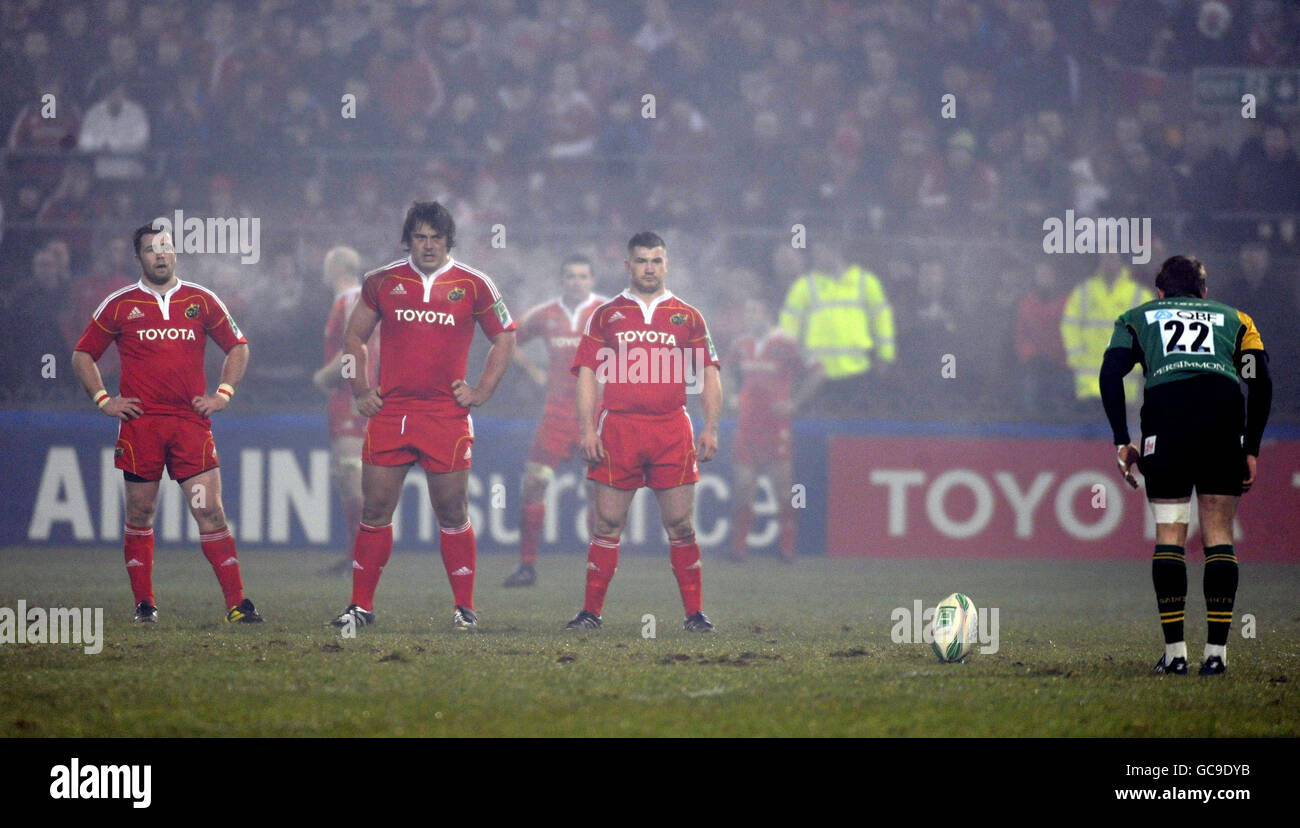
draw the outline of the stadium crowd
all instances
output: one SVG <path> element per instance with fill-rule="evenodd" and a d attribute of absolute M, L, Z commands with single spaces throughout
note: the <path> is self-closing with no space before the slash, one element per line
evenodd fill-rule
<path fill-rule="evenodd" d="M 1270 353 L 1291 363 L 1300 351 L 1294 324 L 1300 305 L 1300 126 L 1294 97 L 1260 100 L 1257 117 L 1244 117 L 1240 100 L 1197 103 L 1197 67 L 1293 71 L 1300 63 L 1300 6 L 1275 0 L 843 0 L 596 3 L 589 0 L 426 0 L 239 3 L 3 0 L 0 5 L 0 125 L 8 135 L 0 191 L 0 310 L 9 338 L 0 383 L 6 405 L 78 401 L 70 375 L 42 376 L 42 355 L 65 357 L 96 304 L 109 292 L 138 278 L 128 233 L 153 216 L 258 217 L 258 261 L 242 264 L 238 254 L 181 254 L 180 277 L 213 287 L 227 302 L 253 346 L 244 404 L 301 406 L 320 361 L 320 330 L 332 298 L 321 280 L 321 257 L 335 243 L 356 247 L 371 268 L 397 258 L 400 218 L 413 199 L 448 204 L 458 223 L 456 256 L 492 274 L 517 314 L 556 292 L 560 260 L 578 250 L 596 262 L 597 290 L 617 290 L 626 238 L 651 227 L 670 240 L 674 287 L 698 300 L 722 348 L 741 330 L 743 299 L 757 294 L 776 310 L 823 242 L 878 277 L 893 312 L 898 359 L 867 376 L 872 416 L 922 415 L 936 419 L 1099 416 L 1099 403 L 1076 405 L 1060 329 L 1069 291 L 1104 267 L 1099 256 L 1044 254 L 1043 221 L 1072 209 L 1082 215 L 1151 218 L 1155 240 L 1148 262 L 1121 261 L 1148 288 L 1163 258 L 1178 251 L 1200 255 L 1210 268 L 1211 294 L 1254 314 Z M 1277 372 L 1276 418 L 1300 416 L 1295 384 Z M 493 406 L 500 412 L 531 399 L 532 383 L 505 382 Z M 942 356 L 956 356 L 956 375 L 940 379 Z M 791 248 L 797 227 L 805 231 L 809 252 Z"/>

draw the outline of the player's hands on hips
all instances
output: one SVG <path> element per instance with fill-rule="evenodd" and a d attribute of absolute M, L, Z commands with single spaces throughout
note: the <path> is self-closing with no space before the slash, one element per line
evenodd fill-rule
<path fill-rule="evenodd" d="M 101 409 L 105 414 L 124 421 L 128 421 L 143 415 L 140 398 L 127 398 L 118 396 L 111 398 Z"/>
<path fill-rule="evenodd" d="M 487 401 L 490 396 L 480 391 L 474 386 L 470 386 L 463 378 L 452 381 L 452 388 L 453 394 L 458 404 L 466 408 L 480 405 Z"/>
<path fill-rule="evenodd" d="M 1243 481 L 1242 489 L 1243 493 L 1248 492 L 1256 479 L 1257 473 L 1257 456 L 1253 455 L 1247 455 L 1246 460 L 1248 471 L 1248 475 Z"/>
<path fill-rule="evenodd" d="M 703 462 L 711 461 L 717 455 L 718 447 L 718 434 L 716 429 L 706 429 L 701 433 L 696 451 L 698 461 Z"/>
<path fill-rule="evenodd" d="M 605 460 L 605 454 L 599 434 L 593 430 L 583 433 L 580 442 L 582 459 L 590 465 L 597 465 Z"/>
<path fill-rule="evenodd" d="M 359 415 L 368 418 L 373 416 L 379 412 L 383 405 L 383 401 L 376 389 L 371 387 L 361 394 L 354 394 L 354 407 Z"/>
<path fill-rule="evenodd" d="M 1138 484 L 1133 473 L 1134 468 L 1138 462 L 1139 454 L 1136 447 L 1130 444 L 1117 447 L 1117 464 L 1126 482 L 1134 489 L 1138 488 Z"/>
<path fill-rule="evenodd" d="M 209 417 L 213 414 L 225 408 L 228 404 L 229 400 L 221 394 L 215 394 L 204 396 L 196 396 L 192 401 L 192 406 L 197 413 L 204 417 Z"/>

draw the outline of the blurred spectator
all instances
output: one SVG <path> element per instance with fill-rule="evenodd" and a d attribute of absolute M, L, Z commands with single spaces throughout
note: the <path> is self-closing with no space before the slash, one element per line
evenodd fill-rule
<path fill-rule="evenodd" d="M 544 130 L 549 142 L 546 151 L 547 156 L 554 159 L 576 158 L 590 155 L 594 149 L 596 137 L 596 114 L 590 99 L 580 88 L 576 65 L 570 63 L 561 63 L 554 68 L 550 90 L 543 98 L 541 104 Z"/>
<path fill-rule="evenodd" d="M 186 72 L 174 78 L 175 88 L 156 99 L 158 123 L 156 142 L 159 146 L 196 150 L 210 146 L 212 127 L 208 97 L 202 80 L 196 73 Z"/>
<path fill-rule="evenodd" d="M 58 75 L 49 75 L 34 81 L 28 97 L 18 110 L 9 130 L 6 146 L 9 150 L 21 152 L 31 151 L 33 155 L 14 158 L 9 161 L 9 172 L 16 178 L 41 186 L 49 186 L 60 177 L 63 161 L 58 155 L 76 149 L 82 124 L 81 110 L 72 98 L 63 94 L 64 83 Z"/>
<path fill-rule="evenodd" d="M 1094 414 L 1100 409 L 1099 370 L 1113 331 L 1115 319 L 1122 313 L 1155 297 L 1153 291 L 1137 283 L 1117 253 L 1104 253 L 1098 255 L 1099 269 L 1070 292 L 1064 310 L 1060 328 L 1067 364 L 1074 375 L 1074 396 L 1079 411 Z M 1130 403 L 1139 398 L 1136 377 L 1131 373 L 1126 381 L 1126 398 Z"/>
<path fill-rule="evenodd" d="M 1175 165 L 1180 191 L 1179 201 L 1181 206 L 1202 215 L 1208 211 L 1228 206 L 1231 196 L 1231 159 L 1223 149 L 1215 143 L 1208 122 L 1199 118 L 1189 122 L 1185 132 L 1180 155 Z"/>
<path fill-rule="evenodd" d="M 323 136 L 326 126 L 326 118 L 323 109 L 317 102 L 306 85 L 299 83 L 291 86 L 288 90 L 282 107 L 279 125 L 280 133 L 280 144 L 290 150 L 289 159 L 305 159 L 301 151 L 324 143 Z M 291 169 L 304 173 L 300 165 Z"/>
<path fill-rule="evenodd" d="M 898 153 L 886 174 L 887 186 L 887 204 L 905 218 L 913 214 L 919 206 L 923 182 L 939 177 L 941 161 L 931 152 L 931 139 L 928 131 L 918 127 L 908 127 L 903 130 L 900 136 L 901 142 Z"/>
<path fill-rule="evenodd" d="M 1286 128 L 1279 123 L 1271 123 L 1264 126 L 1262 138 L 1252 137 L 1242 145 L 1235 167 L 1235 179 L 1237 187 L 1236 207 L 1245 210 L 1300 210 L 1300 163 L 1289 146 Z"/>
<path fill-rule="evenodd" d="M 603 126 L 597 138 L 596 153 L 604 159 L 602 172 L 610 179 L 630 178 L 634 173 L 639 158 L 643 156 L 650 145 L 650 129 L 643 119 L 637 117 L 630 91 L 622 90 L 608 103 L 606 117 L 602 119 Z"/>
<path fill-rule="evenodd" d="M 823 398 L 824 410 L 842 416 L 859 418 L 866 416 L 870 388 L 866 375 L 874 369 L 881 374 L 896 360 L 894 314 L 878 276 L 857 265 L 847 266 L 839 249 L 832 242 L 818 241 L 812 245 L 813 269 L 795 281 L 787 293 L 780 314 L 780 327 L 796 340 L 809 357 L 821 363 L 826 379 Z"/>
<path fill-rule="evenodd" d="M 1067 298 L 1054 264 L 1041 257 L 1034 262 L 1031 288 L 1022 297 L 1016 309 L 1015 345 L 1020 381 L 1022 413 L 1031 418 L 1039 418 L 1061 412 L 1073 395 L 1073 379 L 1067 364 L 1061 333 L 1061 325 Z"/>
<path fill-rule="evenodd" d="M 1251 64 L 1282 67 L 1295 64 L 1297 45 L 1293 37 L 1288 37 L 1286 22 L 1282 13 L 1282 4 L 1276 0 L 1253 0 L 1249 5 L 1249 16 L 1245 36 L 1245 58 Z"/>
<path fill-rule="evenodd" d="M 259 80 L 252 79 L 241 88 L 239 101 L 223 108 L 225 112 L 223 131 L 234 150 L 241 154 L 242 167 L 253 176 L 260 178 L 271 172 L 280 162 L 280 153 L 267 153 L 268 149 L 273 147 L 278 150 L 283 146 L 280 141 L 282 135 L 276 120 L 277 108 L 269 97 L 268 86 Z"/>
<path fill-rule="evenodd" d="M 1059 39 L 1055 25 L 1049 17 L 1041 16 L 1028 21 L 1025 33 L 1026 48 L 1010 50 L 1005 59 L 1000 85 L 1004 106 L 1020 109 L 1072 109 L 1077 101 L 1078 64 L 1072 54 L 1073 48 Z"/>
<path fill-rule="evenodd" d="M 956 131 L 949 139 L 944 165 L 930 168 L 923 175 L 919 191 L 919 203 L 945 226 L 965 229 L 971 226 L 972 213 L 986 215 L 997 207 L 1000 183 L 997 173 L 990 166 L 975 159 L 975 138 L 968 130 L 962 129 Z"/>
<path fill-rule="evenodd" d="M 696 180 L 708 174 L 710 150 L 716 140 L 716 135 L 699 109 L 687 98 L 673 99 L 667 111 L 651 121 L 651 176 L 673 181 Z"/>
<path fill-rule="evenodd" d="M 643 24 L 633 37 L 632 42 L 646 53 L 651 54 L 672 44 L 675 38 L 675 31 L 670 19 L 669 7 L 666 0 L 645 0 L 645 18 Z"/>
<path fill-rule="evenodd" d="M 1124 147 L 1121 161 L 1110 189 L 1112 195 L 1102 204 L 1102 209 L 1113 216 L 1142 216 L 1167 213 L 1177 204 L 1174 174 L 1160 162 L 1154 158 L 1146 146 L 1138 141 Z"/>
<path fill-rule="evenodd" d="M 95 161 L 95 173 L 98 178 L 115 180 L 137 178 L 144 174 L 144 167 L 137 156 L 147 148 L 150 132 L 146 112 L 140 104 L 128 98 L 126 86 L 119 84 L 111 88 L 107 98 L 92 105 L 85 116 L 77 145 L 82 151 L 97 154 Z"/>
<path fill-rule="evenodd" d="M 365 79 L 374 93 L 376 103 L 385 117 L 390 129 L 399 134 L 411 121 L 425 121 L 433 117 L 443 105 L 445 96 L 443 81 L 435 65 L 414 49 L 408 34 L 396 25 L 389 25 L 382 29 L 378 45 L 371 53 L 365 72 Z M 372 11 L 386 4 L 371 4 Z"/>
<path fill-rule="evenodd" d="M 1279 280 L 1271 271 L 1271 258 L 1267 243 L 1257 240 L 1249 240 L 1239 247 L 1234 277 L 1224 279 L 1215 292 L 1221 300 L 1248 313 L 1262 325 L 1262 318 L 1270 313 L 1269 307 L 1276 307 L 1280 301 L 1275 288 Z M 1293 324 L 1296 317 L 1291 316 L 1288 325 Z"/>
<path fill-rule="evenodd" d="M 448 113 L 435 123 L 435 129 L 442 138 L 439 142 L 449 154 L 470 157 L 478 155 L 486 151 L 485 137 L 487 129 L 487 123 L 478 98 L 470 92 L 461 92 L 453 99 Z"/>
<path fill-rule="evenodd" d="M 1046 134 L 1035 125 L 1028 125 L 1021 134 L 1019 154 L 1007 164 L 1005 191 L 1007 208 L 1018 216 L 1014 224 L 1037 232 L 1045 216 L 1060 214 L 1071 204 L 1071 193 L 1069 173 L 1061 159 L 1051 154 L 1051 148 Z"/>
<path fill-rule="evenodd" d="M 77 162 L 68 164 L 60 181 L 43 203 L 35 218 L 38 223 L 45 225 L 56 225 L 61 232 L 75 233 L 75 225 L 91 222 L 93 216 L 93 206 L 90 198 L 94 181 L 89 168 L 85 163 Z M 84 234 L 78 234 L 80 240 L 77 250 L 79 257 L 85 257 L 89 252 L 89 238 Z"/>
<path fill-rule="evenodd" d="M 117 87 L 123 87 L 127 95 L 133 97 L 146 93 L 146 79 L 140 71 L 136 41 L 131 34 L 123 33 L 109 36 L 107 52 L 108 61 L 95 72 L 87 84 L 85 92 L 86 100 L 95 101 L 110 98 Z"/>
<path fill-rule="evenodd" d="M 949 285 L 951 277 L 939 258 L 926 257 L 913 272 L 910 263 L 905 263 L 904 279 L 914 274 L 915 290 L 910 302 L 900 309 L 899 327 L 902 379 L 906 386 L 906 404 L 934 413 L 943 404 L 953 405 L 957 399 L 950 381 L 941 376 L 945 355 L 958 353 L 961 349 L 958 339 L 958 309 L 954 306 Z"/>
<path fill-rule="evenodd" d="M 1288 276 L 1278 270 L 1273 262 L 1268 245 L 1262 241 L 1252 240 L 1240 246 L 1238 256 L 1237 277 L 1211 281 L 1210 298 L 1220 300 L 1250 315 L 1256 323 L 1273 365 L 1287 365 L 1300 356 L 1300 337 L 1297 333 L 1297 321 L 1300 317 L 1300 310 L 1292 290 L 1287 289 L 1287 283 L 1294 280 L 1294 272 Z M 1275 398 L 1295 399 L 1296 383 L 1282 380 L 1275 389 Z"/>
<path fill-rule="evenodd" d="M 52 388 L 59 375 L 71 376 L 70 357 L 75 338 L 68 342 L 63 332 L 63 316 L 67 313 L 66 281 L 61 269 L 58 251 L 47 245 L 33 254 L 27 275 L 18 289 L 6 292 L 3 307 L 3 322 L 6 331 L 24 331 L 24 336 L 13 338 L 6 348 L 6 357 L 2 361 L 3 385 L 21 399 L 49 399 Z M 56 378 L 49 378 L 48 373 L 51 363 L 56 374 Z"/>

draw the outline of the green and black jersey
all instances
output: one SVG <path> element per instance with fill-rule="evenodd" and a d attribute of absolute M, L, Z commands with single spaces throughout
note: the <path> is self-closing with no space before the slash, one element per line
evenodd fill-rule
<path fill-rule="evenodd" d="M 1129 443 L 1122 378 L 1138 363 L 1146 378 L 1142 417 L 1144 430 L 1157 425 L 1166 429 L 1236 431 L 1239 442 L 1249 454 L 1257 454 L 1271 402 L 1271 379 L 1260 333 L 1249 315 L 1224 303 L 1196 297 L 1182 296 L 1151 300 L 1118 316 L 1101 371 L 1102 400 L 1118 446 Z M 1251 396 L 1244 412 L 1239 380 L 1245 380 Z"/>
<path fill-rule="evenodd" d="M 1149 301 L 1118 316 L 1108 348 L 1130 348 L 1136 351 L 1146 377 L 1146 388 L 1150 389 L 1167 382 L 1191 378 L 1207 372 L 1220 374 L 1236 382 L 1244 351 L 1264 351 L 1259 332 L 1247 314 L 1220 302 L 1192 297 L 1175 297 Z"/>

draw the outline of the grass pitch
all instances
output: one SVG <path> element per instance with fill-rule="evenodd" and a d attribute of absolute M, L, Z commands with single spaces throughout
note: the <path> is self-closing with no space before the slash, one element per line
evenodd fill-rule
<path fill-rule="evenodd" d="M 604 630 L 574 634 L 559 629 L 580 608 L 585 561 L 576 554 L 541 558 L 539 586 L 507 591 L 498 585 L 516 561 L 507 555 L 481 558 L 476 599 L 482 631 L 453 632 L 449 589 L 437 555 L 395 554 L 376 595 L 379 623 L 346 640 L 325 624 L 348 603 L 350 581 L 315 574 L 332 559 L 319 553 L 246 551 L 241 557 L 246 591 L 269 621 L 262 625 L 225 625 L 217 582 L 196 547 L 159 548 L 155 572 L 160 624 L 133 625 L 130 592 L 118 549 L 0 549 L 0 607 L 105 607 L 104 650 L 87 656 L 78 645 L 0 644 L 0 736 L 1297 736 L 1300 732 L 1296 679 L 1300 671 L 1300 566 L 1244 563 L 1226 677 L 1154 677 L 1150 670 L 1162 652 L 1147 561 L 1110 564 L 1032 561 L 854 560 L 805 559 L 792 566 L 757 558 L 741 566 L 707 556 L 704 580 L 705 608 L 720 630 L 710 637 L 683 632 L 679 599 L 666 557 L 624 555 L 607 601 Z M 974 655 L 963 664 L 939 664 L 925 643 L 893 644 L 891 611 L 920 599 L 929 606 L 957 589 L 999 612 L 999 652 Z M 1189 564 L 1189 655 L 1198 663 L 1205 632 L 1199 563 Z M 1242 638 L 1242 614 L 1254 614 L 1256 638 Z M 656 638 L 641 636 L 646 613 L 656 615 Z"/>

